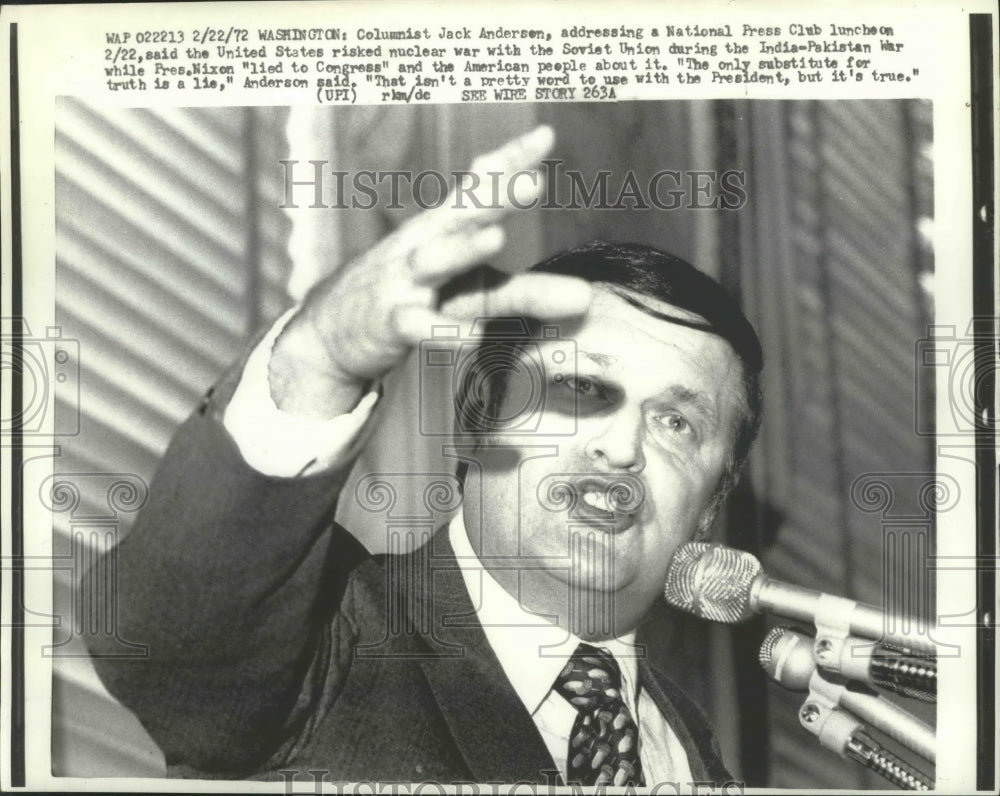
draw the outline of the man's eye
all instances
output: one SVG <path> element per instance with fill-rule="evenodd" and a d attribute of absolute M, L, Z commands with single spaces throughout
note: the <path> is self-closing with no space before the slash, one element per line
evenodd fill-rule
<path fill-rule="evenodd" d="M 576 376 L 578 377 L 569 376 L 564 379 L 565 385 L 583 398 L 602 398 L 606 397 L 607 393 L 603 386 L 597 381 L 591 378 Z"/>
<path fill-rule="evenodd" d="M 662 426 L 675 433 L 691 433 L 693 430 L 690 424 L 684 416 L 674 413 L 664 415 L 660 416 L 659 420 Z"/>

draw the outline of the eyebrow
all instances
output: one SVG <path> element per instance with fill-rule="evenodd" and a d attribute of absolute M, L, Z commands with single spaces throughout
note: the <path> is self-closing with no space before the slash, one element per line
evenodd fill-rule
<path fill-rule="evenodd" d="M 578 353 L 582 356 L 604 367 L 610 367 L 618 362 L 618 357 L 610 354 L 591 352 L 580 350 Z"/>
<path fill-rule="evenodd" d="M 708 398 L 704 393 L 681 385 L 672 385 L 662 392 L 657 400 L 666 403 L 676 403 L 690 405 L 710 422 L 714 424 L 718 417 L 718 411 L 713 401 Z M 578 354 L 583 357 L 605 367 L 610 367 L 619 361 L 617 356 L 609 354 L 579 350 Z"/>
<path fill-rule="evenodd" d="M 718 414 L 715 404 L 702 393 L 680 385 L 672 385 L 662 395 L 663 400 L 688 404 L 692 406 L 700 413 L 714 423 Z"/>

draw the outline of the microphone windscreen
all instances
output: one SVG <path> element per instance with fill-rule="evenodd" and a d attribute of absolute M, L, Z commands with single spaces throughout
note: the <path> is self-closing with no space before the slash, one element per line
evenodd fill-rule
<path fill-rule="evenodd" d="M 786 628 L 782 627 L 775 627 L 770 630 L 763 639 L 759 652 L 758 657 L 759 662 L 763 669 L 768 670 L 772 662 L 775 658 L 775 650 L 778 644 L 784 637 Z"/>
<path fill-rule="evenodd" d="M 759 653 L 759 662 L 769 677 L 789 689 L 799 691 L 807 690 L 813 673 L 817 670 L 813 655 L 811 639 L 786 627 L 775 627 L 764 638 Z"/>
<path fill-rule="evenodd" d="M 731 624 L 745 621 L 755 613 L 751 606 L 752 583 L 763 573 L 759 561 L 749 553 L 724 546 L 698 542 L 691 542 L 678 547 L 667 570 L 664 596 L 671 605 L 708 620 Z"/>

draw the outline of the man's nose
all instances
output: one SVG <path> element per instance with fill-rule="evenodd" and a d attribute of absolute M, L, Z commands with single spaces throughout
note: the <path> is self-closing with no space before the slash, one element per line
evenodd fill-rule
<path fill-rule="evenodd" d="M 645 463 L 642 447 L 643 429 L 641 410 L 621 406 L 610 418 L 604 418 L 604 423 L 595 430 L 585 446 L 586 452 L 591 459 L 613 470 L 625 470 L 637 473 L 643 470 Z"/>

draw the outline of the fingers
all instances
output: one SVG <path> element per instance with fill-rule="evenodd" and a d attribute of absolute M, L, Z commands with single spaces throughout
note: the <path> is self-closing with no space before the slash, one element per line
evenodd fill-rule
<path fill-rule="evenodd" d="M 504 236 L 500 223 L 510 211 L 531 207 L 544 191 L 544 179 L 535 169 L 554 143 L 554 133 L 549 126 L 541 126 L 499 148 L 476 159 L 472 169 L 474 189 L 468 185 L 452 192 L 440 207 L 419 213 L 383 242 L 371 259 L 397 263 L 405 268 L 406 278 L 416 284 L 438 286 L 471 267 L 492 258 L 503 246 Z"/>
<path fill-rule="evenodd" d="M 399 340 L 409 347 L 417 346 L 421 341 L 432 338 L 435 327 L 456 326 L 455 320 L 426 307 L 418 305 L 406 305 L 396 307 L 393 312 L 392 321 L 398 335 Z"/>
<path fill-rule="evenodd" d="M 451 298 L 435 311 L 436 295 L 448 283 L 494 257 L 504 245 L 503 217 L 514 209 L 531 206 L 544 190 L 544 181 L 534 169 L 554 144 L 554 133 L 550 127 L 542 126 L 477 159 L 472 167 L 488 197 L 480 195 L 478 203 L 468 201 L 476 190 L 466 186 L 463 192 L 464 204 L 455 202 L 455 190 L 441 207 L 418 214 L 360 258 L 332 283 L 340 296 L 378 296 L 377 301 L 346 298 L 352 302 L 364 339 L 385 341 L 386 348 L 377 359 L 389 361 L 404 349 L 430 336 L 434 325 L 451 324 L 489 314 L 525 314 L 548 318 L 560 318 L 584 313 L 591 297 L 588 285 L 562 276 L 537 275 L 527 282 L 512 277 L 502 285 L 470 284 L 461 297 Z"/>
<path fill-rule="evenodd" d="M 533 130 L 509 142 L 496 150 L 477 157 L 472 163 L 472 171 L 483 174 L 493 171 L 499 171 L 511 173 L 530 168 L 539 162 L 551 149 L 555 140 L 554 130 L 546 125 L 541 125 Z"/>
<path fill-rule="evenodd" d="M 472 172 L 479 175 L 483 183 L 482 188 L 493 185 L 486 179 L 494 174 L 499 174 L 500 199 L 507 209 L 523 209 L 542 193 L 544 185 L 537 168 L 541 160 L 552 149 L 555 139 L 553 128 L 543 125 L 496 150 L 476 158 L 471 167 Z"/>
<path fill-rule="evenodd" d="M 437 239 L 430 244 L 416 247 L 408 253 L 407 264 L 411 272 L 411 277 L 416 284 L 438 286 L 473 266 L 488 260 L 501 250 L 505 241 L 505 232 L 500 225 L 491 225 L 486 227 L 460 231 Z"/>
<path fill-rule="evenodd" d="M 440 306 L 440 314 L 451 318 L 467 320 L 488 316 L 514 316 L 523 315 L 546 320 L 582 316 L 588 311 L 592 298 L 591 284 L 581 279 L 562 275 L 536 273 L 516 274 L 501 285 L 486 291 L 464 293 L 451 298 Z"/>
<path fill-rule="evenodd" d="M 468 340 L 468 325 L 479 318 L 509 316 L 526 316 L 548 321 L 582 317 L 587 313 L 593 296 L 592 286 L 582 279 L 560 275 L 531 273 L 513 276 L 497 287 L 484 291 L 467 292 L 448 299 L 437 311 L 422 304 L 410 304 L 394 307 L 392 323 L 401 342 L 410 347 L 433 337 L 435 328 L 453 330 L 456 343 Z M 438 335 L 438 342 L 447 342 L 448 336 Z"/>
<path fill-rule="evenodd" d="M 465 230 L 499 222 L 510 211 L 530 208 L 544 192 L 544 178 L 537 170 L 541 160 L 552 148 L 555 138 L 552 128 L 543 125 L 493 151 L 475 158 L 469 173 L 460 180 L 461 185 L 451 191 L 447 200 L 438 207 L 424 212 L 410 220 L 404 232 L 408 242 L 415 245 L 443 235 L 457 234 Z"/>
<path fill-rule="evenodd" d="M 512 277 L 499 286 L 490 290 L 465 293 L 449 299 L 437 311 L 419 303 L 396 306 L 393 312 L 392 322 L 401 341 L 412 347 L 433 336 L 434 328 L 454 327 L 456 340 L 467 340 L 468 324 L 479 318 L 507 316 L 526 316 L 548 321 L 581 317 L 588 311 L 592 298 L 592 286 L 585 281 L 574 277 L 549 274 L 520 274 Z"/>
<path fill-rule="evenodd" d="M 478 201 L 467 215 L 454 214 L 444 219 L 444 224 L 492 222 L 511 210 L 526 209 L 544 192 L 544 179 L 537 170 L 541 160 L 552 148 L 555 138 L 552 128 L 542 125 L 493 151 L 477 157 L 471 165 L 472 181 L 477 183 L 479 188 L 469 191 Z"/>

